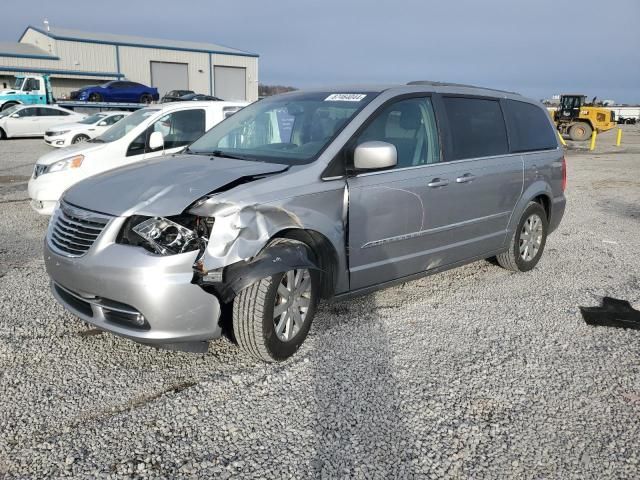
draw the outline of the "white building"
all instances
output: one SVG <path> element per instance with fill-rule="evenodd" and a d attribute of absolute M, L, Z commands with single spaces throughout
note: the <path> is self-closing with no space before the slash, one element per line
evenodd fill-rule
<path fill-rule="evenodd" d="M 258 97 L 258 55 L 214 44 L 160 39 L 102 33 L 87 32 L 51 27 L 27 27 L 17 43 L 0 42 L 0 90 L 5 82 L 10 88 L 15 74 L 26 73 L 50 74 L 55 97 L 61 98 L 68 96 L 69 92 L 85 85 L 125 78 L 129 80 L 157 87 L 161 96 L 169 90 L 177 89 L 192 90 L 198 93 L 211 94 L 226 100 L 242 100 L 255 101 Z"/>

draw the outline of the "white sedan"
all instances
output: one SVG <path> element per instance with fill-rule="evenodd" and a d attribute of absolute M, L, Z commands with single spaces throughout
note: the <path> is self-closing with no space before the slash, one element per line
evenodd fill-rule
<path fill-rule="evenodd" d="M 46 131 L 58 125 L 81 120 L 87 116 L 55 105 L 17 105 L 0 112 L 0 139 L 16 137 L 43 137 Z"/>
<path fill-rule="evenodd" d="M 129 114 L 129 112 L 119 111 L 111 111 L 109 112 L 100 112 L 89 116 L 75 123 L 67 123 L 48 129 L 45 133 L 44 140 L 48 145 L 59 148 L 68 146 L 74 144 L 81 143 L 94 138 L 100 135 L 106 130 Z"/>

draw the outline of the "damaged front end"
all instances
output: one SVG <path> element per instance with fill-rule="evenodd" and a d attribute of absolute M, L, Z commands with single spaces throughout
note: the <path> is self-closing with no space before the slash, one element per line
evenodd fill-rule
<path fill-rule="evenodd" d="M 180 254 L 195 251 L 199 252 L 193 265 L 194 275 L 193 283 L 216 295 L 222 303 L 229 303 L 241 291 L 256 281 L 275 274 L 298 268 L 318 269 L 314 254 L 306 243 L 292 239 L 272 238 L 282 231 L 303 228 L 296 216 L 280 208 L 262 205 L 250 205 L 240 206 L 227 202 L 216 203 L 211 196 L 194 203 L 184 214 L 164 217 L 151 217 L 139 215 L 130 216 L 121 229 L 117 243 L 141 247 L 154 254 L 162 256 Z"/>

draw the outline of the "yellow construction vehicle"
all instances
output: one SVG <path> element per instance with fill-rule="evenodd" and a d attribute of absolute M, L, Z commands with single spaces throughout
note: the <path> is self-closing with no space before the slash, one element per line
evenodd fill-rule
<path fill-rule="evenodd" d="M 566 94 L 560 96 L 560 103 L 557 110 L 550 112 L 558 130 L 562 134 L 568 134 L 572 141 L 584 141 L 590 138 L 594 129 L 599 133 L 615 128 L 616 124 L 615 113 L 611 110 L 601 106 L 597 106 L 594 98 L 591 103 L 586 103 L 586 95 L 572 94 Z"/>

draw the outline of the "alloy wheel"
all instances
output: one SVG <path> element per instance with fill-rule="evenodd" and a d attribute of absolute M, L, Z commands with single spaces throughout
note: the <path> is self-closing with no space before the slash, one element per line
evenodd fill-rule
<path fill-rule="evenodd" d="M 535 258 L 542 244 L 543 232 L 543 223 L 538 214 L 531 214 L 526 220 L 523 225 L 520 233 L 519 246 L 519 252 L 521 257 L 524 261 L 528 262 Z"/>
<path fill-rule="evenodd" d="M 279 284 L 277 289 L 273 313 L 273 320 L 276 334 L 279 340 L 283 342 L 287 342 L 294 338 L 304 325 L 311 300 L 311 276 L 309 270 L 305 269 L 297 269 L 288 271 L 284 274 Z"/>

